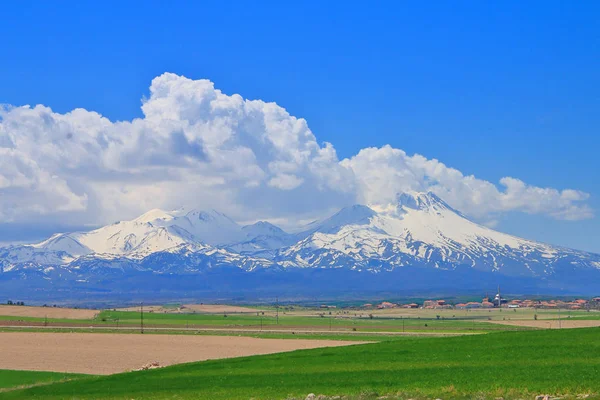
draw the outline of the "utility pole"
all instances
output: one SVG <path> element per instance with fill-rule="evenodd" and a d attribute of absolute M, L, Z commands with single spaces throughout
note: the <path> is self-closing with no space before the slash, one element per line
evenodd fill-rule
<path fill-rule="evenodd" d="M 141 302 L 140 305 L 140 318 L 141 316 L 140 322 L 141 320 L 140 324 L 141 334 L 145 333 L 144 332 L 144 321 L 143 306 L 143 302 Z"/>
<path fill-rule="evenodd" d="M 586 311 L 589 312 L 590 310 L 590 305 L 591 301 L 588 301 L 586 304 Z"/>
<path fill-rule="evenodd" d="M 563 328 L 562 327 L 561 322 L 560 307 L 559 305 L 558 309 L 558 313 L 559 329 Z"/>
<path fill-rule="evenodd" d="M 403 333 L 405 332 L 405 321 L 403 317 L 402 319 L 402 323 Z"/>
<path fill-rule="evenodd" d="M 501 308 L 501 300 L 500 285 L 498 285 L 498 307 Z"/>
<path fill-rule="evenodd" d="M 278 297 L 276 297 L 276 323 L 278 326 L 279 310 Z"/>

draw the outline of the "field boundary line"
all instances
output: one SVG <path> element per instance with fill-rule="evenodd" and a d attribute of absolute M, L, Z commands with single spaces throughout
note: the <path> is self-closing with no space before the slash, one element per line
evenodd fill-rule
<path fill-rule="evenodd" d="M 430 337 L 453 336 L 478 335 L 488 333 L 486 332 L 408 332 L 378 331 L 355 331 L 325 330 L 287 330 L 281 329 L 277 330 L 271 329 L 267 330 L 237 329 L 201 328 L 187 328 L 157 327 L 144 327 L 144 331 L 198 332 L 235 333 L 242 333 L 259 334 L 263 333 L 286 334 L 315 334 L 332 335 L 365 336 L 369 335 L 378 336 L 432 336 Z M 0 327 L 0 332 L 4 329 L 29 329 L 41 331 L 48 330 L 83 330 L 104 331 L 102 330 L 115 331 L 139 331 L 140 327 L 124 327 L 84 326 L 39 326 L 33 325 L 29 326 L 19 325 L 4 325 Z"/>

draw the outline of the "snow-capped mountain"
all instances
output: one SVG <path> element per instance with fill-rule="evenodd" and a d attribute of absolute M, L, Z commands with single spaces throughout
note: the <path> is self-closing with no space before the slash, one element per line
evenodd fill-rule
<path fill-rule="evenodd" d="M 28 246 L 20 246 L 15 249 L 32 248 L 37 252 L 64 254 L 67 260 L 75 259 L 80 256 L 93 254 L 104 257 L 124 256 L 130 258 L 142 258 L 150 254 L 171 249 L 183 245 L 225 245 L 232 242 L 241 241 L 246 238 L 243 228 L 225 215 L 213 210 L 207 212 L 194 210 L 189 211 L 179 210 L 168 212 L 156 209 L 150 211 L 131 221 L 122 221 L 88 232 L 57 234 L 45 241 Z"/>
<path fill-rule="evenodd" d="M 266 287 L 274 279 L 280 286 L 295 290 L 314 283 L 310 274 L 328 270 L 328 278 L 340 283 L 336 276 L 353 276 L 355 289 L 393 287 L 408 278 L 441 284 L 456 289 L 477 285 L 483 280 L 510 280 L 515 287 L 526 281 L 529 288 L 550 288 L 566 290 L 592 289 L 590 278 L 600 283 L 600 255 L 548 245 L 511 236 L 474 223 L 432 193 L 403 193 L 397 197 L 397 201 L 385 208 L 356 205 L 342 209 L 331 217 L 310 223 L 295 233 L 288 233 L 270 223 L 262 221 L 244 227 L 218 211 L 178 210 L 169 212 L 152 210 L 133 220 L 120 222 L 88 232 L 57 234 L 41 243 L 0 248 L 0 283 L 37 277 L 45 285 L 69 282 L 106 289 L 127 280 L 130 291 L 155 279 L 166 279 L 184 286 L 196 281 L 206 290 L 232 290 L 242 284 L 226 277 L 233 271 L 270 276 L 253 284 Z M 388 278 L 370 286 L 373 276 L 386 274 Z M 249 285 L 249 275 L 235 276 Z"/>
<path fill-rule="evenodd" d="M 474 223 L 452 208 L 433 193 L 406 193 L 399 196 L 397 203 L 377 212 L 365 206 L 355 206 L 344 209 L 325 221 L 311 224 L 310 235 L 282 251 L 282 260 L 290 259 L 303 266 L 315 266 L 344 267 L 350 265 L 355 268 L 377 271 L 410 265 L 425 264 L 433 268 L 452 269 L 460 265 L 468 266 L 478 270 L 501 273 L 507 275 L 543 276 L 552 274 L 557 265 L 568 256 L 571 264 L 584 268 L 600 268 L 600 257 L 583 252 L 547 245 L 501 233 Z"/>
<path fill-rule="evenodd" d="M 261 253 L 266 252 L 273 253 L 273 251 L 290 245 L 295 242 L 295 236 L 284 231 L 280 228 L 268 222 L 260 221 L 254 224 L 242 227 L 245 237 L 243 241 L 231 244 L 227 247 L 232 251 L 242 253 Z"/>

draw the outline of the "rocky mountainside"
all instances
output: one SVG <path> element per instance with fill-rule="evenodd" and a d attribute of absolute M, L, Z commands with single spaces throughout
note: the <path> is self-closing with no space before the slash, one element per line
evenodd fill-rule
<path fill-rule="evenodd" d="M 495 282 L 505 282 L 516 291 L 579 293 L 600 290 L 600 270 L 600 255 L 534 242 L 498 232 L 473 222 L 432 193 L 405 193 L 398 196 L 396 203 L 384 209 L 357 205 L 345 208 L 329 218 L 306 225 L 296 233 L 288 233 L 270 223 L 262 221 L 243 227 L 218 211 L 178 210 L 170 212 L 152 210 L 131 221 L 122 221 L 93 231 L 57 234 L 41 243 L 0 248 L 0 288 L 8 291 L 28 289 L 47 294 L 58 288 L 65 292 L 131 293 L 150 288 L 168 293 L 220 293 L 225 296 L 237 293 L 302 292 L 344 292 L 348 288 L 360 292 L 423 290 L 452 291 L 476 290 Z"/>

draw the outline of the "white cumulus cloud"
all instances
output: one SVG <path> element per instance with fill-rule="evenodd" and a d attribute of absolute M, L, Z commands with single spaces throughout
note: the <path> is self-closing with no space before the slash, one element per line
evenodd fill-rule
<path fill-rule="evenodd" d="M 498 186 L 488 181 L 479 179 L 472 175 L 466 176 L 458 170 L 450 167 L 435 159 L 428 159 L 418 154 L 410 156 L 403 151 L 389 146 L 378 148 L 365 148 L 352 158 L 344 160 L 340 163 L 354 172 L 359 188 L 360 201 L 369 204 L 385 204 L 393 202 L 398 192 L 411 191 L 432 191 L 456 208 L 469 216 L 493 223 L 489 218 L 499 213 L 517 211 L 533 214 L 545 214 L 557 219 L 572 220 L 579 220 L 593 217 L 593 212 L 586 202 L 589 198 L 589 194 L 574 190 L 559 190 L 552 188 L 542 188 L 530 185 L 516 178 L 506 177 L 501 179 Z"/>
<path fill-rule="evenodd" d="M 79 109 L 64 114 L 56 113 L 46 106 L 0 107 L 0 223 L 36 221 L 40 218 L 68 223 L 97 225 L 135 216 L 153 208 L 173 209 L 179 207 L 216 208 L 242 221 L 265 218 L 282 221 L 318 216 L 352 203 L 383 204 L 393 201 L 397 193 L 408 190 L 431 190 L 464 213 L 478 219 L 491 221 L 504 212 L 517 211 L 570 220 L 590 218 L 594 215 L 586 202 L 590 195 L 579 191 L 535 187 L 515 178 L 506 177 L 496 184 L 467 175 L 436 160 L 406 153 L 388 146 L 364 149 L 351 158 L 339 160 L 333 144 L 319 142 L 304 119 L 295 117 L 276 104 L 224 94 L 208 80 L 194 80 L 166 72 L 152 81 L 149 96 L 142 104 L 143 118 L 115 123 L 95 112 Z"/>

